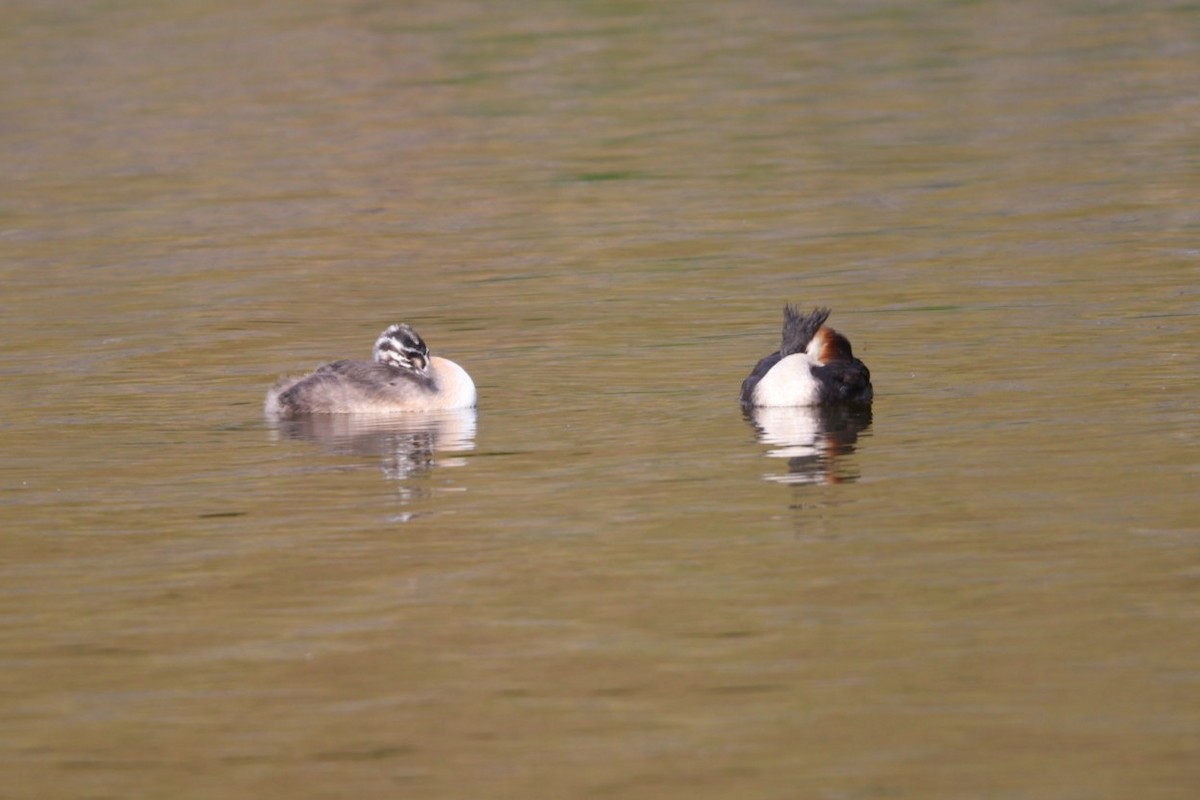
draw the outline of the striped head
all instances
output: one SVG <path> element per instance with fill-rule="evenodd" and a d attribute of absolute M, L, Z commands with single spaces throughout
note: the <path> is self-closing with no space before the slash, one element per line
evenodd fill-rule
<path fill-rule="evenodd" d="M 393 324 L 383 331 L 375 343 L 373 353 L 373 358 L 375 362 L 406 371 L 413 372 L 423 376 L 428 375 L 429 353 L 427 346 L 420 336 L 408 324 Z"/>

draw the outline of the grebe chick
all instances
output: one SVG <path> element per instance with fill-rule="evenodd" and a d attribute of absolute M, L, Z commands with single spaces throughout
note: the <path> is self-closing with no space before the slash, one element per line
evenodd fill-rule
<path fill-rule="evenodd" d="M 470 408 L 475 406 L 477 397 L 475 385 L 465 370 L 453 361 L 430 355 L 424 340 L 408 324 L 394 324 L 385 329 L 374 344 L 373 361 L 341 360 L 323 365 L 307 376 L 280 379 L 267 393 L 265 408 L 267 414 L 283 417 L 294 417 L 307 414 L 418 412 Z"/>
<path fill-rule="evenodd" d="M 742 384 L 740 398 L 743 407 L 791 407 L 839 404 L 866 404 L 871 402 L 873 394 L 869 371 L 863 362 L 853 356 L 850 342 L 842 335 L 824 324 L 831 312 L 829 308 L 817 308 L 807 315 L 801 314 L 795 306 L 785 305 L 781 349 L 760 360 Z"/>

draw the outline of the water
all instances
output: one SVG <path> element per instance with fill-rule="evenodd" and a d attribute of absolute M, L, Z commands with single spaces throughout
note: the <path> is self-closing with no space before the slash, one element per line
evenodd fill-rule
<path fill-rule="evenodd" d="M 5 311 L 0 317 L 0 506 L 4 797 L 965 797 L 1077 798 L 1192 797 L 1200 778 L 1200 713 L 1195 593 L 1200 572 L 1197 424 L 1197 11 L 1186 6 L 1065 4 L 661 4 L 229 4 L 10 4 L 0 11 L 0 145 L 7 156 L 0 220 Z M 364 357 L 381 328 L 403 319 L 476 378 L 479 411 L 424 419 L 269 423 L 260 412 L 274 378 L 338 357 Z M 742 416 L 736 390 L 755 361 L 776 347 L 782 302 L 825 305 L 872 371 L 877 397 L 870 415 Z"/>

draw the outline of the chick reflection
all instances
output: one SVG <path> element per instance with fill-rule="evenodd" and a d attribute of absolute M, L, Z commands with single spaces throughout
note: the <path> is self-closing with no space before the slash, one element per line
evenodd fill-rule
<path fill-rule="evenodd" d="M 432 412 L 382 415 L 360 414 L 318 414 L 292 419 L 274 421 L 273 428 L 279 435 L 287 438 L 314 441 L 339 454 L 380 457 L 385 476 L 399 481 L 426 473 L 434 466 L 460 466 L 466 462 L 461 458 L 434 458 L 439 453 L 465 452 L 473 449 L 476 430 L 476 412 L 474 408 Z"/>
<path fill-rule="evenodd" d="M 788 484 L 831 484 L 857 481 L 857 473 L 847 470 L 842 458 L 854 452 L 859 433 L 870 426 L 872 420 L 871 407 L 822 406 L 818 407 L 763 407 L 750 409 L 745 415 L 755 428 L 760 442 L 775 447 L 767 452 L 770 457 L 787 459 L 788 470 L 787 474 L 769 474 L 764 476 L 767 480 Z"/>

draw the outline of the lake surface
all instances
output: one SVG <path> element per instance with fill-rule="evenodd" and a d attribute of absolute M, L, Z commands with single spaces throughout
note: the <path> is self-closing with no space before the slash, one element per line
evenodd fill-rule
<path fill-rule="evenodd" d="M 0 698 L 1 797 L 844 798 L 1193 798 L 1200 787 L 1200 445 L 1200 161 L 1200 8 L 1182 3 L 586 3 L 38 2 L 0 8 L 0 148 L 6 163 L 0 206 L 0 410 Z M 366 357 L 379 330 L 397 320 L 414 324 L 435 352 L 463 364 L 480 388 L 478 411 L 408 419 L 264 420 L 261 401 L 273 380 L 339 357 Z M 872 371 L 877 399 L 869 413 L 741 414 L 737 388 L 757 359 L 776 349 L 783 302 L 825 306 Z"/>

